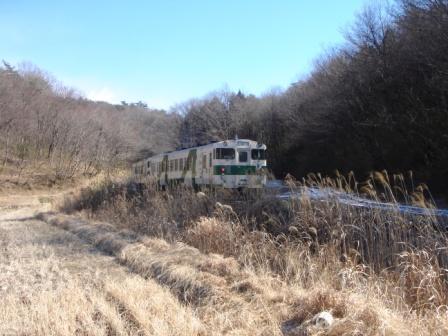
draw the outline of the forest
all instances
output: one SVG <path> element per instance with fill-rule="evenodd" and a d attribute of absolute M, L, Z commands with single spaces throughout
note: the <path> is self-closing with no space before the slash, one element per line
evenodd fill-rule
<path fill-rule="evenodd" d="M 268 146 L 270 168 L 278 179 L 288 174 L 301 178 L 311 171 L 329 174 L 354 172 L 359 176 L 367 175 L 370 171 L 386 169 L 390 173 L 412 171 L 413 178 L 427 183 L 436 193 L 445 193 L 448 188 L 448 28 L 448 0 L 399 0 L 387 7 L 371 5 L 358 14 L 350 29 L 346 30 L 344 43 L 326 51 L 316 59 L 311 72 L 284 90 L 278 90 L 258 96 L 239 91 L 222 90 L 182 103 L 166 111 L 148 108 L 143 102 L 115 104 L 90 101 L 73 89 L 67 88 L 44 71 L 29 65 L 11 66 L 6 60 L 0 70 L 0 169 L 17 173 L 44 165 L 57 178 L 70 178 L 78 174 L 94 174 L 112 167 L 125 167 L 140 158 L 182 146 L 191 146 L 236 136 L 261 141 Z"/>

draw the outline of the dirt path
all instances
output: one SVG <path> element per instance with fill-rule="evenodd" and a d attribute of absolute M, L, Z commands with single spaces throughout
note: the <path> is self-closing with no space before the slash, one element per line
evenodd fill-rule
<path fill-rule="evenodd" d="M 126 267 L 119 265 L 114 257 L 103 253 L 68 231 L 57 228 L 34 218 L 36 213 L 50 209 L 50 203 L 57 195 L 46 194 L 30 195 L 0 196 L 0 335 L 71 335 L 78 334 L 101 335 L 197 335 L 201 327 L 193 312 L 180 304 L 170 292 L 151 279 L 145 279 L 128 271 Z"/>

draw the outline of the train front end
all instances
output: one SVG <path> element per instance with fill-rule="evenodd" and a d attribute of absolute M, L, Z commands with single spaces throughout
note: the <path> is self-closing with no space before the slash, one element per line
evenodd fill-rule
<path fill-rule="evenodd" d="M 215 185 L 220 185 L 225 188 L 262 188 L 265 186 L 267 179 L 266 169 L 267 165 L 266 156 L 266 145 L 250 140 L 230 140 L 216 143 L 214 151 L 213 180 Z"/>

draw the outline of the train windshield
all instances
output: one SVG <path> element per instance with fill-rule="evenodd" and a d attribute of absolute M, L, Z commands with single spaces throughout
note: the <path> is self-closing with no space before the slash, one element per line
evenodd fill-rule
<path fill-rule="evenodd" d="M 248 152 L 246 151 L 239 151 L 239 162 L 247 162 L 248 158 Z"/>
<path fill-rule="evenodd" d="M 216 151 L 216 159 L 234 159 L 235 157 L 235 150 L 232 148 L 217 148 Z"/>
<path fill-rule="evenodd" d="M 252 159 L 255 160 L 265 160 L 266 158 L 265 150 L 263 149 L 252 149 L 251 154 Z"/>

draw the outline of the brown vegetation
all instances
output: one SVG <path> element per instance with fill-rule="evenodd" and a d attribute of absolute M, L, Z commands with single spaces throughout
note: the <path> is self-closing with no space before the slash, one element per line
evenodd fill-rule
<path fill-rule="evenodd" d="M 446 305 L 448 301 L 447 295 L 446 252 L 442 247 L 447 245 L 447 235 L 438 229 L 434 218 L 422 216 L 408 216 L 395 211 L 384 212 L 378 209 L 363 210 L 339 203 L 336 198 L 323 202 L 316 202 L 306 196 L 281 203 L 283 210 L 279 211 L 278 204 L 271 213 L 266 205 L 274 199 L 265 195 L 247 195 L 231 206 L 224 204 L 233 199 L 225 193 L 196 194 L 188 190 L 178 189 L 166 192 L 155 192 L 151 186 L 136 192 L 132 187 L 115 183 L 99 185 L 97 190 L 85 190 L 80 198 L 67 200 L 64 205 L 66 210 L 79 209 L 88 217 L 109 221 L 113 226 L 99 223 L 93 226 L 79 219 L 61 218 L 47 219 L 52 223 L 77 234 L 103 250 L 116 255 L 120 262 L 142 276 L 153 278 L 169 287 L 171 292 L 181 301 L 194 308 L 205 327 L 205 332 L 238 334 L 339 335 L 403 335 L 415 333 L 425 335 L 442 335 L 448 332 Z M 330 311 L 336 321 L 327 329 L 319 328 L 315 321 L 317 313 Z M 249 215 L 258 209 L 264 214 L 258 217 Z M 137 237 L 129 231 L 141 233 Z"/>

